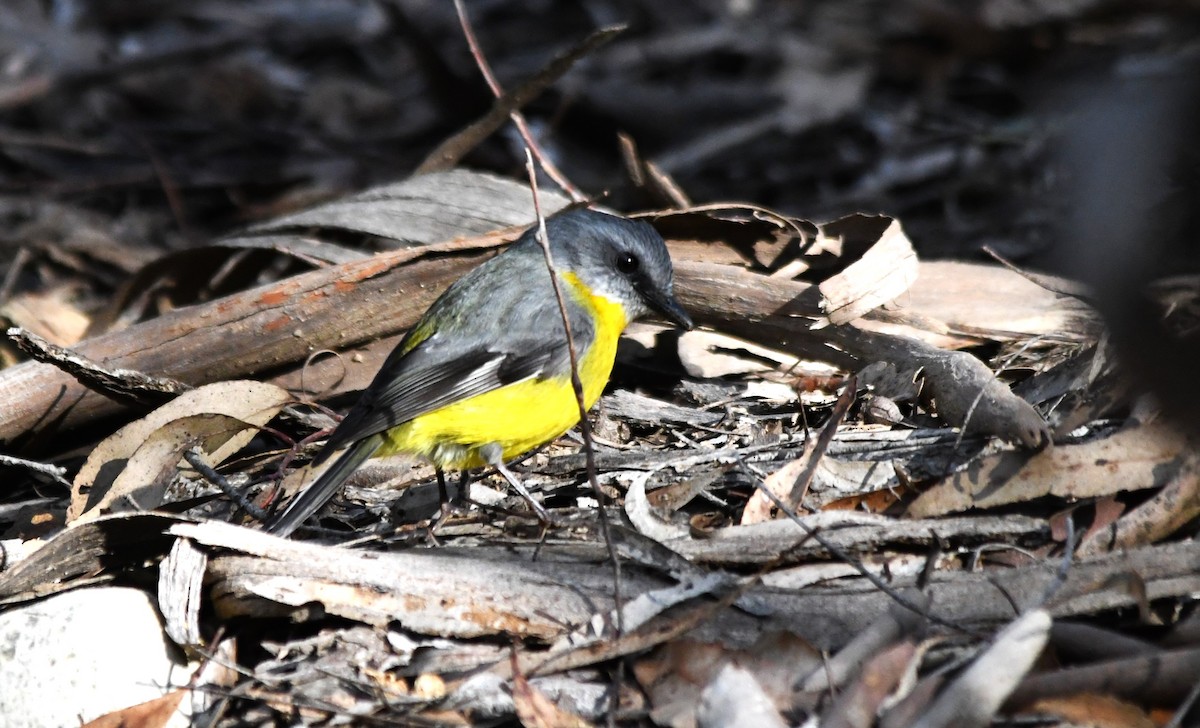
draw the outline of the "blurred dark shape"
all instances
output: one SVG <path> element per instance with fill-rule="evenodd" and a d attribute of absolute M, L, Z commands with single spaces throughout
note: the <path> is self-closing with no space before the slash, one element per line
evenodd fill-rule
<path fill-rule="evenodd" d="M 1137 385 L 1154 390 L 1167 413 L 1191 431 L 1200 433 L 1200 338 L 1194 304 L 1200 292 L 1199 279 L 1182 278 L 1200 272 L 1200 146 L 1200 65 L 1176 61 L 1173 69 L 1111 70 L 1113 76 L 1064 91 L 1068 122 L 1063 135 L 1063 158 L 1073 202 L 1058 252 L 1058 267 L 1093 289 L 1096 302 L 1107 321 L 1123 361 Z M 1169 306 L 1151 293 L 1153 283 L 1173 278 L 1174 297 Z"/>

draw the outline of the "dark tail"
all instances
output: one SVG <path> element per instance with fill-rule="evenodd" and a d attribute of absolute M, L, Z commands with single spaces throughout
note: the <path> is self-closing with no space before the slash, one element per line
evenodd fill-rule
<path fill-rule="evenodd" d="M 329 501 L 352 472 L 379 449 L 383 443 L 383 436 L 373 435 L 356 442 L 338 457 L 317 479 L 302 490 L 283 510 L 268 521 L 264 530 L 283 536 L 289 535 L 310 516 Z"/>

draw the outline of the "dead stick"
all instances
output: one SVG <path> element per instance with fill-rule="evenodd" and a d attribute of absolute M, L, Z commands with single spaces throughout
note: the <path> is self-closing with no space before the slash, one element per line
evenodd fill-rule
<path fill-rule="evenodd" d="M 509 93 L 497 99 L 490 110 L 480 119 L 442 143 L 417 167 L 414 174 L 422 174 L 452 168 L 468 152 L 497 130 L 514 111 L 523 107 L 536 98 L 567 71 L 581 58 L 608 42 L 619 33 L 623 31 L 625 26 L 610 26 L 599 30 L 587 37 L 579 44 L 554 59 L 541 71 Z"/>
<path fill-rule="evenodd" d="M 510 113 L 510 118 L 516 127 L 525 144 L 527 152 L 532 153 L 546 174 L 577 203 L 587 201 L 587 196 L 574 186 L 541 149 L 534 138 L 523 114 L 519 109 L 515 109 Z M 481 74 L 495 97 L 500 99 L 504 93 L 482 51 L 465 10 L 462 0 L 455 0 L 455 5 L 463 33 Z"/>
<path fill-rule="evenodd" d="M 569 353 L 572 386 L 580 416 L 579 426 L 583 440 L 588 478 L 598 503 L 598 515 L 602 534 L 608 550 L 614 574 L 614 594 L 617 636 L 622 633 L 621 569 L 619 556 L 611 536 L 607 515 L 604 509 L 604 495 L 597 480 L 593 441 L 582 384 L 578 369 L 578 356 L 563 295 L 558 281 L 541 207 L 531 151 L 527 150 L 527 171 L 529 176 L 537 222 L 537 240 L 541 245 L 564 327 Z"/>

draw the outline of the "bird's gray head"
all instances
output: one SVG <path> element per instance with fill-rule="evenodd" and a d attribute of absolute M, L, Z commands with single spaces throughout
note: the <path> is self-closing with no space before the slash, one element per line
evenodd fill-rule
<path fill-rule="evenodd" d="M 654 311 L 682 328 L 690 329 L 693 325 L 690 318 L 675 298 L 673 290 L 673 269 L 666 245 L 660 235 L 646 222 L 623 218 L 581 208 L 546 219 L 547 232 L 554 261 L 560 273 L 574 272 L 592 293 L 622 303 L 630 321 Z"/>

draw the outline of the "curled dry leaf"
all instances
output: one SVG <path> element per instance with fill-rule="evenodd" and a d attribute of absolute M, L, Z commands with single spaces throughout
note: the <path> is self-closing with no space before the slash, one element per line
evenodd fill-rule
<path fill-rule="evenodd" d="M 810 246 L 820 231 L 812 222 L 787 217 L 755 206 L 731 205 L 707 205 L 687 210 L 658 213 L 649 220 L 670 244 L 673 259 L 740 266 L 766 271 L 775 272 L 794 263 L 797 251 Z"/>
<path fill-rule="evenodd" d="M 818 286 L 822 297 L 821 306 L 828 316 L 828 322 L 837 325 L 851 321 L 905 293 L 917 278 L 918 262 L 917 255 L 898 221 L 890 218 L 855 215 L 823 226 L 822 237 L 838 237 L 853 234 L 854 229 L 865 226 L 874 233 L 875 243 L 862 256 L 839 273 L 826 279 Z M 881 234 L 874 229 L 882 223 L 887 225 Z"/>
<path fill-rule="evenodd" d="M 764 478 L 763 486 L 782 500 L 788 499 L 794 485 L 810 466 L 812 446 L 816 438 L 811 438 L 805 441 L 805 450 L 801 457 L 790 461 Z M 743 509 L 740 525 L 745 526 L 765 522 L 771 520 L 774 504 L 759 491 L 755 491 Z"/>
<path fill-rule="evenodd" d="M 74 522 L 109 513 L 132 510 L 151 510 L 159 506 L 185 452 L 193 446 L 200 445 L 203 451 L 209 452 L 236 437 L 255 434 L 259 428 L 232 417 L 213 414 L 200 414 L 173 420 L 151 433 L 129 458 L 108 488 L 92 488 L 87 494 L 87 505 Z"/>
<path fill-rule="evenodd" d="M 189 695 L 190 691 L 183 689 L 177 689 L 161 697 L 108 713 L 87 723 L 87 728 L 125 728 L 129 726 L 142 726 L 146 728 L 153 728 L 170 726 L 185 698 Z"/>
<path fill-rule="evenodd" d="M 279 412 L 292 398 L 288 392 L 273 385 L 247 380 L 214 383 L 185 393 L 142 418 L 123 427 L 93 449 L 74 481 L 67 517 L 69 523 L 100 503 L 136 453 L 149 441 L 154 433 L 175 421 L 200 415 L 222 415 L 238 422 L 236 428 L 214 419 L 204 426 L 199 419 L 190 423 L 208 430 L 200 436 L 205 442 L 210 464 L 220 463 L 249 443 L 258 430 Z M 142 468 L 149 468 L 180 442 L 187 439 L 187 424 L 175 426 L 155 439 L 139 461 Z M 180 460 L 176 457 L 171 467 Z"/>
<path fill-rule="evenodd" d="M 689 535 L 687 524 L 674 522 L 670 518 L 672 510 L 657 508 L 648 498 L 644 487 L 648 478 L 647 473 L 635 476 L 626 494 L 624 507 L 626 514 L 637 531 L 661 544 L 680 539 L 686 539 Z"/>
<path fill-rule="evenodd" d="M 1035 453 L 1009 451 L 979 459 L 963 470 L 942 481 L 918 497 L 909 508 L 908 516 L 923 518 L 975 508 L 985 508 L 1030 501 L 1047 496 L 1075 499 L 1107 496 L 1115 493 L 1161 486 L 1182 469 L 1191 455 L 1187 439 L 1166 425 L 1155 424 L 1128 428 L 1109 437 L 1077 445 L 1060 445 Z"/>

